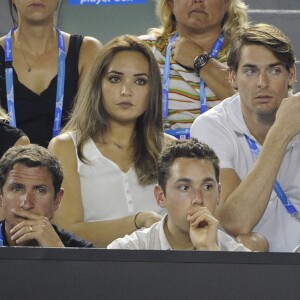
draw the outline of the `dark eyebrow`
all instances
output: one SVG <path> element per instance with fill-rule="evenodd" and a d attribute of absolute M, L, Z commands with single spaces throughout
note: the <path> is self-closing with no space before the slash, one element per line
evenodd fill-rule
<path fill-rule="evenodd" d="M 207 178 L 204 178 L 203 182 L 212 182 L 210 181 L 215 182 L 216 182 L 216 178 L 209 177 L 205 177 Z"/>
<path fill-rule="evenodd" d="M 188 183 L 192 181 L 191 179 L 187 178 L 180 178 L 178 179 L 177 179 L 175 183 L 181 182 L 185 182 Z"/>
<path fill-rule="evenodd" d="M 41 185 L 34 185 L 34 189 L 43 188 L 49 189 L 48 188 L 48 186 L 44 184 L 39 184 Z"/>
<path fill-rule="evenodd" d="M 284 63 L 278 62 L 268 65 L 268 68 L 272 68 L 278 66 L 283 66 L 284 68 Z M 242 67 L 245 68 L 249 67 L 252 68 L 257 68 L 257 66 L 249 63 L 244 64 Z"/>
<path fill-rule="evenodd" d="M 12 182 L 7 185 L 9 186 L 23 186 L 25 185 L 18 182 Z"/>
<path fill-rule="evenodd" d="M 149 75 L 145 73 L 136 73 L 138 74 L 134 74 L 134 76 L 144 76 L 149 77 Z"/>
<path fill-rule="evenodd" d="M 121 75 L 125 74 L 124 73 L 114 70 L 112 70 L 106 73 L 107 74 L 112 74 L 110 73 Z M 133 75 L 136 77 L 141 76 L 143 76 L 149 77 L 149 75 L 145 73 L 138 73 Z"/>
<path fill-rule="evenodd" d="M 272 64 L 271 65 L 270 63 L 269 68 L 272 68 L 277 66 L 280 66 L 285 67 L 285 64 L 280 62 Z"/>
<path fill-rule="evenodd" d="M 107 74 L 111 74 L 112 73 L 120 75 L 123 75 L 123 73 L 118 71 L 112 70 L 106 73 Z"/>
<path fill-rule="evenodd" d="M 255 68 L 258 66 L 251 64 L 248 63 L 241 66 L 244 68 L 247 67 Z"/>
<path fill-rule="evenodd" d="M 188 183 L 192 182 L 192 180 L 188 178 L 180 178 L 178 179 L 177 179 L 175 183 L 181 182 L 185 182 Z M 216 182 L 216 179 L 215 178 L 207 177 L 203 179 L 202 182 L 207 183 L 205 182 L 209 182 L 211 181 Z"/>

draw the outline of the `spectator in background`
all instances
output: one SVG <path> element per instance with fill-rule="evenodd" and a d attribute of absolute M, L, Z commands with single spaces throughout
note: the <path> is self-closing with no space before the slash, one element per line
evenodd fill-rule
<path fill-rule="evenodd" d="M 87 248 L 94 247 L 91 243 L 79 239 L 75 236 L 59 229 L 50 223 L 56 210 L 58 209 L 63 193 L 61 186 L 63 175 L 60 164 L 54 156 L 50 155 L 48 151 L 42 147 L 37 145 L 28 145 L 10 148 L 0 160 L 0 204 L 3 209 L 3 219 L 0 223 L 0 246 L 27 246 L 50 247 L 83 247 Z"/>
<path fill-rule="evenodd" d="M 156 12 L 160 19 L 162 24 L 160 28 L 153 28 L 149 30 L 149 35 L 139 37 L 146 42 L 153 52 L 159 65 L 163 80 L 163 110 L 165 121 L 164 126 L 168 133 L 178 138 L 189 138 L 191 124 L 198 115 L 217 104 L 223 99 L 233 94 L 234 90 L 229 82 L 226 62 L 227 58 L 227 53 L 230 48 L 232 35 L 238 28 L 248 26 L 248 21 L 245 2 L 238 0 L 212 0 L 208 1 L 182 0 L 157 0 Z"/>
<path fill-rule="evenodd" d="M 160 152 L 165 138 L 172 138 L 164 136 L 163 132 L 161 103 L 161 83 L 159 69 L 154 56 L 148 47 L 137 38 L 127 35 L 114 39 L 104 46 L 96 60 L 91 72 L 80 88 L 72 115 L 62 134 L 53 139 L 49 145 L 49 150 L 57 156 L 63 165 L 65 176 L 63 184 L 65 192 L 64 201 L 55 219 L 55 223 L 61 227 L 73 232 L 86 239 L 92 241 L 99 247 L 106 247 L 112 240 L 130 233 L 138 228 L 147 227 L 160 220 L 163 210 L 156 203 L 153 193 L 153 187 L 157 180 L 157 159 Z"/>
<path fill-rule="evenodd" d="M 270 251 L 291 252 L 300 242 L 300 134 L 300 94 L 293 95 L 289 93 L 296 79 L 295 57 L 292 46 L 288 38 L 276 27 L 266 24 L 257 24 L 238 33 L 233 40 L 233 46 L 228 57 L 228 64 L 230 68 L 230 80 L 239 93 L 224 101 L 204 115 L 198 117 L 192 125 L 191 135 L 211 146 L 219 156 L 221 165 L 220 180 L 222 188 L 221 199 L 217 215 L 223 227 L 231 234 L 235 236 L 243 234 L 250 235 L 253 230 L 264 235 L 269 242 Z"/>
<path fill-rule="evenodd" d="M 94 38 L 68 34 L 55 27 L 58 10 L 61 0 L 49 0 L 34 2 L 19 0 L 8 0 L 16 27 L 5 36 L 0 39 L 0 92 L 1 106 L 9 113 L 11 125 L 22 129 L 32 142 L 46 147 L 53 135 L 57 135 L 60 130 L 60 124 L 64 124 L 72 107 L 78 87 L 88 72 L 96 55 L 102 46 L 100 42 Z"/>

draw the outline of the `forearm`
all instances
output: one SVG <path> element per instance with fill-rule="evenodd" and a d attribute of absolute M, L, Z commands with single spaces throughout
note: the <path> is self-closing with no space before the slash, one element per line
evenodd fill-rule
<path fill-rule="evenodd" d="M 200 76 L 208 86 L 215 94 L 220 100 L 222 100 L 231 96 L 235 93 L 235 92 L 230 83 L 228 78 L 228 74 L 227 67 L 223 64 L 214 59 L 210 59 L 206 65 L 200 70 Z"/>
<path fill-rule="evenodd" d="M 64 228 L 70 231 L 75 233 L 79 236 L 89 241 L 93 242 L 96 246 L 101 247 L 105 247 L 117 238 L 123 237 L 127 234 L 130 234 L 136 230 L 145 227 L 150 227 L 154 223 L 158 222 L 162 217 L 156 213 L 152 211 L 144 211 L 136 214 L 118 219 L 113 220 L 90 222 L 82 222 L 82 221 L 65 223 Z"/>
<path fill-rule="evenodd" d="M 259 156 L 250 172 L 234 190 L 230 195 L 222 195 L 222 202 L 217 212 L 217 215 L 223 226 L 227 231 L 234 235 L 249 233 L 260 220 L 264 213 L 269 201 L 279 169 L 285 153 L 286 148 L 290 139 L 275 128 L 271 128 L 268 134 Z"/>
<path fill-rule="evenodd" d="M 135 215 L 122 218 L 113 220 L 102 221 L 88 222 L 78 222 L 65 226 L 65 230 L 72 232 L 84 239 L 94 243 L 97 247 L 102 248 L 106 248 L 112 241 L 116 239 L 124 236 L 133 232 L 137 229 L 134 223 L 134 219 Z"/>

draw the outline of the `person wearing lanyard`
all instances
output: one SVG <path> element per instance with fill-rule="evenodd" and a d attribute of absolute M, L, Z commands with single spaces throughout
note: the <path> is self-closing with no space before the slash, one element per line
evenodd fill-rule
<path fill-rule="evenodd" d="M 240 27 L 246 26 L 248 22 L 245 3 L 239 0 L 214 0 L 210 1 L 198 0 L 157 0 L 156 11 L 162 23 L 161 28 L 150 29 L 148 35 L 140 36 L 149 46 L 154 53 L 161 69 L 163 84 L 163 113 L 165 121 L 164 125 L 166 132 L 178 138 L 188 139 L 191 124 L 198 115 L 217 104 L 223 99 L 231 95 L 235 92 L 229 83 L 227 69 L 225 63 L 232 33 Z"/>
<path fill-rule="evenodd" d="M 291 89 L 296 80 L 295 59 L 293 48 L 288 38 L 276 27 L 266 24 L 257 24 L 242 31 L 233 38 L 233 45 L 228 56 L 228 65 L 230 69 L 230 79 L 234 88 L 238 90 L 237 94 L 225 100 L 205 114 L 197 118 L 191 127 L 191 136 L 196 138 L 210 145 L 216 152 L 220 159 L 221 169 L 220 183 L 222 187 L 221 200 L 217 215 L 223 227 L 234 236 L 241 234 L 244 239 L 250 238 L 253 232 L 259 232 L 267 238 L 271 251 L 286 252 L 292 252 L 300 243 L 300 118 L 300 94 L 291 95 Z"/>
<path fill-rule="evenodd" d="M 100 42 L 94 38 L 71 35 L 61 31 L 55 26 L 60 0 L 48 0 L 41 3 L 35 3 L 19 0 L 14 1 L 9 0 L 12 17 L 18 16 L 14 28 L 5 36 L 0 39 L 0 91 L 1 105 L 8 113 L 10 117 L 10 125 L 22 129 L 32 142 L 47 147 L 48 143 L 52 137 L 58 134 L 72 107 L 78 87 L 89 70 L 95 57 L 102 46 Z"/>

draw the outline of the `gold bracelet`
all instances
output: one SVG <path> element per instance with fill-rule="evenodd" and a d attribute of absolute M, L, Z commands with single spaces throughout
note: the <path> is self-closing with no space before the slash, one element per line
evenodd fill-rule
<path fill-rule="evenodd" d="M 138 227 L 136 223 L 137 216 L 141 213 L 143 212 L 139 212 L 135 215 L 134 220 L 134 224 L 137 229 L 141 229 L 143 227 Z"/>

